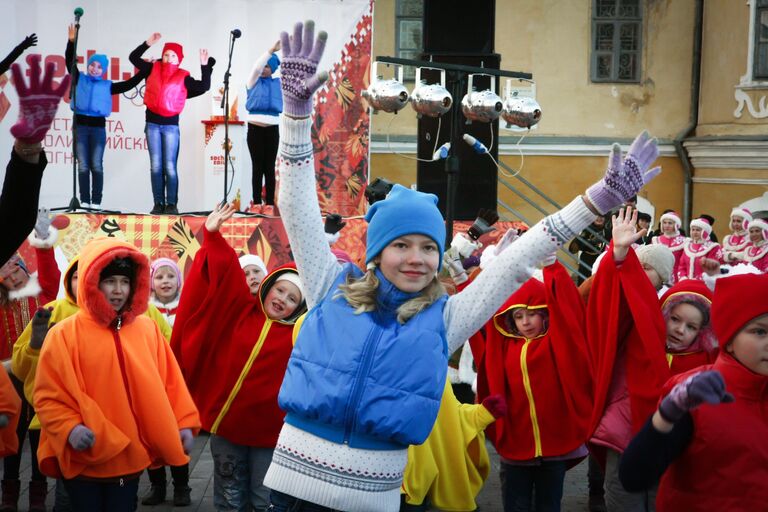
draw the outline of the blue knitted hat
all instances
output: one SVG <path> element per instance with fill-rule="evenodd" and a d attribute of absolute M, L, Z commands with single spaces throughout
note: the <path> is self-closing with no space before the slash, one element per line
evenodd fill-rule
<path fill-rule="evenodd" d="M 275 72 L 277 68 L 280 64 L 280 60 L 278 56 L 274 53 L 273 53 L 267 62 L 267 64 L 270 68 L 273 73 Z"/>
<path fill-rule="evenodd" d="M 411 234 L 420 234 L 428 237 L 435 241 L 438 246 L 440 261 L 438 269 L 442 268 L 442 257 L 444 250 L 446 229 L 443 217 L 437 207 L 438 198 L 434 195 L 412 190 L 396 183 L 385 199 L 374 203 L 368 211 L 365 218 L 368 223 L 366 249 L 366 264 L 379 254 L 390 242 L 399 237 Z"/>
<path fill-rule="evenodd" d="M 102 54 L 93 54 L 88 60 L 87 65 L 89 65 L 94 61 L 100 62 L 102 69 L 102 73 L 106 73 L 108 69 L 108 59 L 106 55 Z"/>

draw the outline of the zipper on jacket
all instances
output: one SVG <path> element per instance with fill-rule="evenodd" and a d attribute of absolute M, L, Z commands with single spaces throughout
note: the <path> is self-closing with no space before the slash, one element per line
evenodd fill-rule
<path fill-rule="evenodd" d="M 249 357 L 241 371 L 239 376 L 226 401 L 213 424 L 211 428 L 211 433 L 216 434 L 221 422 L 228 412 L 234 400 L 239 393 L 245 379 L 250 371 L 254 361 L 262 349 L 273 320 L 266 318 L 260 334 L 253 348 Z"/>
<path fill-rule="evenodd" d="M 523 384 L 529 403 L 530 414 L 535 447 L 534 453 L 534 457 L 541 457 L 542 455 L 541 439 L 535 404 L 529 377 L 527 363 L 527 352 L 531 339 L 526 339 L 521 351 L 520 362 L 523 379 Z"/>
<path fill-rule="evenodd" d="M 113 339 L 114 341 L 122 378 L 126 392 L 130 410 L 135 422 L 140 442 L 151 460 L 152 460 L 151 452 L 148 447 L 148 443 L 145 440 L 139 427 L 139 423 L 134 409 L 132 396 L 125 367 L 125 363 L 121 339 L 119 334 L 122 324 L 122 319 L 121 315 L 118 315 L 116 325 L 113 331 Z"/>
<path fill-rule="evenodd" d="M 351 432 L 356 419 L 357 410 L 361 397 L 363 389 L 363 382 L 369 373 L 373 357 L 374 349 L 382 335 L 382 329 L 374 328 L 369 334 L 365 342 L 362 361 L 355 378 L 352 390 L 345 414 L 344 423 L 345 429 L 343 443 L 348 444 L 351 436 Z"/>

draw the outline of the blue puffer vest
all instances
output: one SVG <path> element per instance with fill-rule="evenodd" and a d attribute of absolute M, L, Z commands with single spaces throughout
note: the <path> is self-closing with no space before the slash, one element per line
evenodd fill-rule
<path fill-rule="evenodd" d="M 286 422 L 298 428 L 335 443 L 344 443 L 354 448 L 385 450 L 405 449 L 407 445 L 423 443 L 431 431 L 439 409 L 447 371 L 447 346 L 443 314 L 447 296 L 442 297 L 401 326 L 396 319 L 396 308 L 416 295 L 400 291 L 377 270 L 379 306 L 376 311 L 357 315 L 340 293 L 339 285 L 345 283 L 347 275 L 360 276 L 361 272 L 355 265 L 347 264 L 321 302 L 308 313 L 299 333 L 278 398 L 280 407 L 287 412 Z"/>
<path fill-rule="evenodd" d="M 265 77 L 260 77 L 256 82 L 252 88 L 247 90 L 246 109 L 250 114 L 259 114 L 277 116 L 283 111 L 283 104 L 280 78 Z"/>
<path fill-rule="evenodd" d="M 80 72 L 77 85 L 76 98 L 76 105 L 73 109 L 77 114 L 95 117 L 106 117 L 111 114 L 112 110 L 111 80 L 104 80 L 100 78 L 94 78 L 84 73 Z"/>

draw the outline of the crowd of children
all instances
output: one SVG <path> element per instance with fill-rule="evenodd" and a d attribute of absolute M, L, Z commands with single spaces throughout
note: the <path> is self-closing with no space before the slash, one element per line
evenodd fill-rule
<path fill-rule="evenodd" d="M 476 510 L 476 497 L 490 473 L 486 438 L 500 455 L 501 500 L 505 511 L 559 511 L 566 471 L 591 453 L 604 472 L 605 508 L 611 512 L 665 510 L 761 510 L 768 485 L 768 362 L 768 223 L 737 207 L 731 214 L 732 233 L 720 245 L 710 240 L 711 220 L 693 219 L 686 239 L 676 212 L 664 212 L 656 237 L 630 201 L 658 173 L 656 141 L 643 132 L 624 155 L 615 144 L 604 177 L 566 206 L 520 235 L 511 231 L 479 257 L 487 222 L 454 239 L 455 250 L 446 252 L 445 225 L 434 196 L 396 185 L 368 210 L 364 269 L 328 245 L 329 223 L 336 236 L 344 223 L 331 214 L 324 227 L 316 195 L 311 129 L 312 95 L 328 77 L 317 69 L 328 36 L 309 22 L 297 25 L 257 63 L 256 69 L 281 67 L 281 78 L 267 85 L 280 87 L 279 206 L 295 262 L 269 270 L 257 254 L 238 255 L 220 231 L 236 212 L 233 205 L 217 205 L 205 221 L 202 244 L 185 273 L 173 258 L 149 259 L 133 245 L 113 238 L 93 238 L 69 264 L 63 275 L 63 298 L 58 299 L 60 273 L 52 252 L 57 234 L 47 210 L 41 208 L 31 238 L 38 271 L 32 274 L 18 253 L 0 264 L 0 356 L 12 358 L 11 373 L 0 372 L 0 452 L 4 461 L 1 511 L 17 511 L 21 486 L 19 449 L 28 435 L 33 459 L 28 510 L 46 511 L 47 477 L 56 478 L 56 510 L 133 511 L 138 505 L 138 481 L 147 469 L 151 486 L 140 502 L 153 506 L 165 502 L 169 465 L 175 506 L 190 506 L 189 457 L 199 431 L 209 432 L 216 510 L 319 511 Z M 147 82 L 147 116 L 156 210 L 175 212 L 178 117 L 186 99 L 206 89 L 212 63 L 201 51 L 202 82 L 178 68 L 183 48 L 168 42 L 161 63 L 136 65 Z M 102 56 L 94 55 L 76 79 L 83 145 L 91 145 L 86 202 L 100 203 L 98 133 L 87 139 L 88 127 L 104 130 L 105 102 L 120 85 L 101 80 Z M 47 103 L 21 110 L 13 156 L 33 166 L 44 158 L 39 142 L 49 127 L 63 90 L 52 88 L 50 72 L 43 78 Z M 592 275 L 579 288 L 554 254 L 589 226 L 603 229 Z M 446 378 L 449 356 L 464 345 L 476 367 L 476 404 L 460 404 Z M 20 98 L 32 101 L 17 65 L 13 71 Z M 131 55 L 136 59 L 161 37 L 155 33 Z M 449 269 L 457 292 L 448 294 L 443 284 Z M 33 85 L 42 79 L 38 59 L 31 69 Z M 281 47 L 282 63 L 272 54 Z"/>

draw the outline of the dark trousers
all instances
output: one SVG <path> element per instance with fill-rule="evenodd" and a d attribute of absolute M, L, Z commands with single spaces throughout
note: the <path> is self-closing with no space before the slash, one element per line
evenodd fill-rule
<path fill-rule="evenodd" d="M 500 474 L 504 512 L 529 512 L 533 510 L 537 512 L 559 512 L 561 504 L 566 467 L 566 461 L 542 461 L 541 464 L 528 466 L 513 465 L 502 462 Z M 535 508 L 532 508 L 534 490 L 535 488 Z"/>
<path fill-rule="evenodd" d="M 136 510 L 139 478 L 123 479 L 113 482 L 105 482 L 77 479 L 65 480 L 64 484 L 71 501 L 73 510 L 80 512 L 132 512 Z"/>
<path fill-rule="evenodd" d="M 3 480 L 18 480 L 21 462 L 21 458 L 22 448 L 28 431 L 29 431 L 31 466 L 32 472 L 31 479 L 34 481 L 46 481 L 46 477 L 39 470 L 37 458 L 37 453 L 40 436 L 40 430 L 27 430 L 35 412 L 23 394 L 23 383 L 12 374 L 8 373 L 13 385 L 21 399 L 21 411 L 19 420 L 16 431 L 19 442 L 19 449 L 17 453 L 13 455 L 7 456 L 3 459 Z"/>
<path fill-rule="evenodd" d="M 266 205 L 275 205 L 275 161 L 277 156 L 279 141 L 279 129 L 277 125 L 271 126 L 260 126 L 248 124 L 247 141 L 252 163 L 252 176 L 253 198 L 254 204 L 260 204 L 262 200 L 262 180 L 264 181 L 265 201 Z"/>
<path fill-rule="evenodd" d="M 605 492 L 604 489 L 604 477 L 603 472 L 599 464 L 591 453 L 588 457 L 588 480 L 589 496 L 603 496 Z"/>
<path fill-rule="evenodd" d="M 180 466 L 169 466 L 174 487 L 184 487 L 188 486 L 189 478 L 189 465 L 187 464 Z M 166 473 L 165 466 L 153 469 L 148 469 L 147 471 L 151 484 L 155 485 L 166 486 Z"/>

